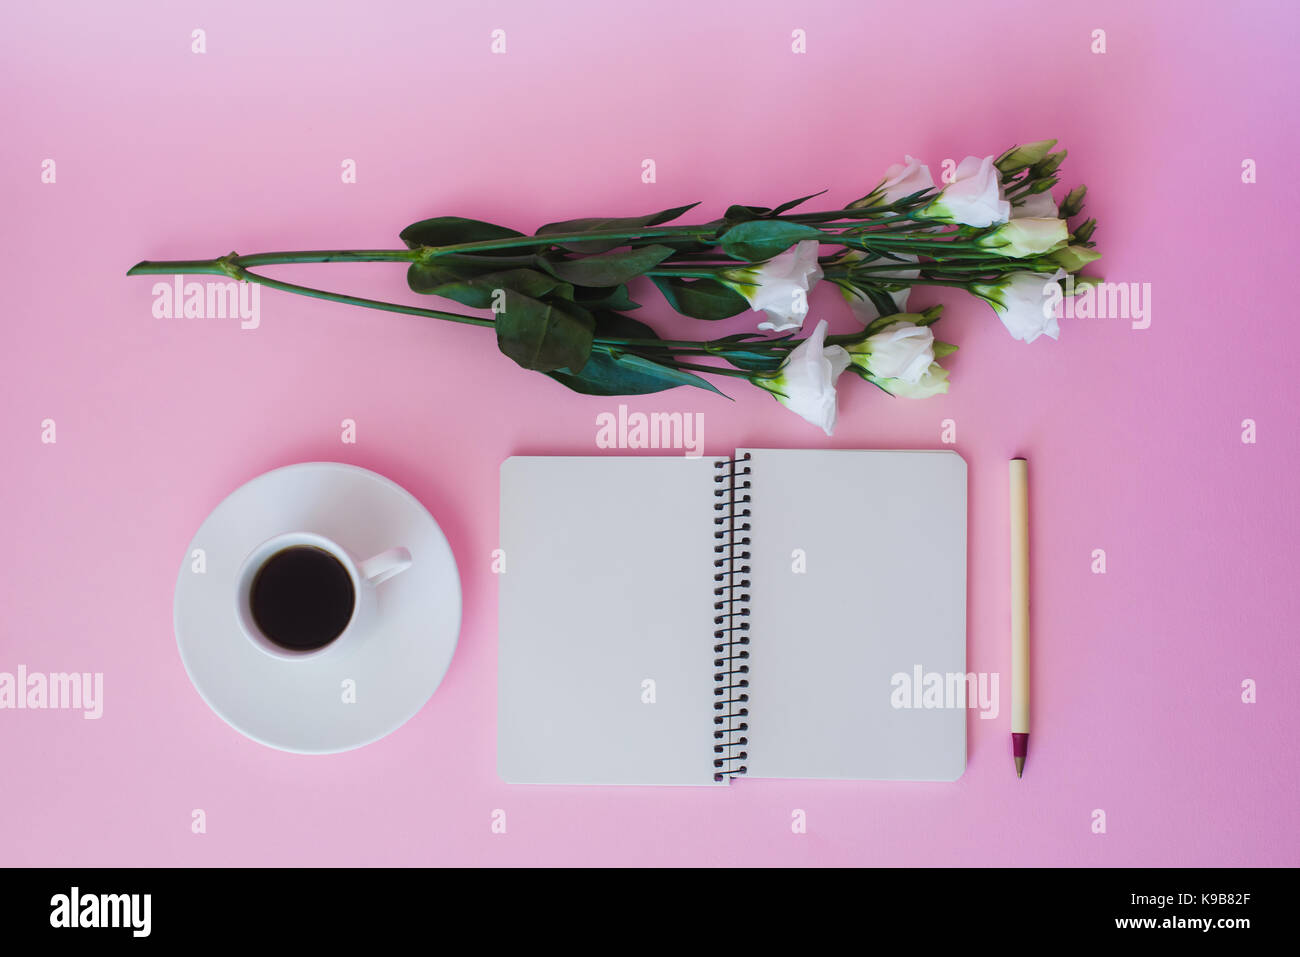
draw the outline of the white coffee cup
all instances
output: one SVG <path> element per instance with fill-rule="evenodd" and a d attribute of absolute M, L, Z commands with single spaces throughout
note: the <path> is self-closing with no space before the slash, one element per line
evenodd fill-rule
<path fill-rule="evenodd" d="M 254 548 L 244 559 L 237 574 L 235 613 L 239 627 L 256 646 L 270 656 L 287 660 L 301 660 L 333 654 L 371 631 L 377 612 L 377 587 L 409 568 L 412 563 L 410 552 L 404 547 L 391 548 L 362 561 L 357 559 L 341 545 L 325 536 L 309 532 L 292 532 L 275 536 Z M 352 613 L 343 630 L 331 641 L 316 649 L 296 650 L 279 645 L 265 635 L 255 620 L 251 606 L 252 590 L 258 574 L 271 557 L 288 548 L 311 547 L 324 551 L 337 560 L 351 579 L 354 599 Z"/>

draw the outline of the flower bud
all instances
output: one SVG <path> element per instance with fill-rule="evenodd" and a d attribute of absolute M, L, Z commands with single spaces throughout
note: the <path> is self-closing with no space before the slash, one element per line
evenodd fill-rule
<path fill-rule="evenodd" d="M 1053 251 L 1048 258 L 1049 258 L 1070 273 L 1075 273 L 1090 263 L 1102 258 L 1100 254 L 1085 246 L 1072 245 Z"/>
<path fill-rule="evenodd" d="M 999 255 L 1011 258 L 1025 259 L 1034 257 L 1064 244 L 1068 241 L 1068 229 L 1065 221 L 1056 217 L 1046 218 L 1026 217 L 1012 220 L 991 233 L 978 239 L 978 244 L 991 249 Z"/>
<path fill-rule="evenodd" d="M 1056 143 L 1057 139 L 1050 139 L 1027 144 L 1023 146 L 1014 147 L 998 157 L 994 164 L 1001 173 L 1008 174 L 1030 167 L 1042 160 Z"/>
<path fill-rule="evenodd" d="M 1048 177 L 1054 174 L 1068 154 L 1068 151 L 1062 150 L 1048 155 L 1031 166 L 1028 174 L 1030 178 L 1037 179 Z"/>
<path fill-rule="evenodd" d="M 1060 215 L 1064 218 L 1069 218 L 1078 214 L 1081 210 L 1083 206 L 1083 201 L 1087 191 L 1086 185 L 1081 185 L 1069 192 L 1060 207 Z"/>

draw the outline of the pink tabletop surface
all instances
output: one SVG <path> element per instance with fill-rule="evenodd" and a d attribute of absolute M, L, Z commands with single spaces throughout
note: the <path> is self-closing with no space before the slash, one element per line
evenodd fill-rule
<path fill-rule="evenodd" d="M 1294 865 L 1300 862 L 1297 815 L 1296 370 L 1300 328 L 1279 289 L 1296 263 L 1295 4 L 1166 2 L 864 4 L 859 2 L 457 3 L 12 4 L 0 15 L 5 342 L 0 353 L 3 555 L 0 560 L 0 670 L 103 672 L 103 717 L 86 721 L 78 711 L 0 710 L 0 865 L 736 864 L 757 865 Z M 842 201 L 862 195 L 906 152 L 932 165 L 1053 135 L 1069 150 L 1064 186 L 1086 181 L 1107 280 L 1151 284 L 1150 327 L 1119 319 L 1063 319 L 1060 341 L 1014 342 L 989 310 L 968 296 L 916 292 L 915 304 L 950 303 L 939 337 L 956 342 L 950 395 L 911 403 L 848 380 L 832 440 L 747 386 L 730 401 L 686 389 L 626 401 L 631 409 L 704 412 L 707 455 L 745 447 L 939 448 L 946 419 L 970 468 L 968 668 L 1002 675 L 999 718 L 969 717 L 969 770 L 953 785 L 742 780 L 728 790 L 508 786 L 495 775 L 497 466 L 510 453 L 597 454 L 595 416 L 625 400 L 579 397 L 501 357 L 487 332 L 264 292 L 258 329 L 227 320 L 155 319 L 150 280 L 123 276 L 133 262 L 279 249 L 392 247 L 406 223 L 446 213 L 522 227 L 582 215 L 628 215 L 699 200 L 703 220 L 735 202 L 771 205 L 827 186 Z M 340 460 L 380 471 L 414 492 L 444 527 L 462 572 L 465 609 L 459 649 L 435 697 L 397 733 L 355 752 L 325 758 L 282 754 L 243 738 L 210 712 L 188 681 L 172 632 L 172 588 L 189 537 L 226 493 L 263 471 L 302 460 Z M 1024 780 L 1010 767 L 1006 459 L 1031 458 L 1035 661 L 1033 736 Z M 415 303 L 400 266 L 282 266 L 275 276 Z M 812 294 L 813 314 L 848 332 L 854 321 L 832 288 Z M 648 288 L 641 317 L 685 329 Z M 340 442 L 342 419 L 357 421 L 357 444 Z M 708 332 L 750 330 L 752 313 Z M 494 29 L 505 30 L 507 53 L 490 52 Z M 193 29 L 205 30 L 206 53 L 191 52 Z M 807 53 L 791 52 L 794 30 L 806 31 Z M 655 160 L 657 181 L 642 183 L 642 160 Z M 342 183 L 343 160 L 356 161 L 357 182 Z M 1244 160 L 1255 160 L 1258 182 L 1242 183 Z M 44 419 L 56 422 L 56 443 L 41 442 Z"/>

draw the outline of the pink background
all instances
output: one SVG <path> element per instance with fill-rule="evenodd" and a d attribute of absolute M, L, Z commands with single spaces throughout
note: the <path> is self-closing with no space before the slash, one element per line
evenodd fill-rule
<path fill-rule="evenodd" d="M 0 863 L 33 865 L 742 864 L 1297 865 L 1296 431 L 1298 327 L 1280 284 L 1295 274 L 1297 9 L 1291 3 L 698 3 L 230 3 L 10 4 L 2 16 L 4 346 L 0 671 L 103 671 L 106 714 L 92 722 L 71 711 L 0 711 Z M 1003 674 L 999 719 L 969 718 L 969 771 L 954 785 L 741 781 L 729 790 L 540 788 L 504 785 L 494 773 L 497 466 L 510 453 L 595 453 L 595 416 L 621 401 L 575 396 L 499 356 L 489 333 L 263 292 L 261 329 L 242 332 L 232 320 L 153 319 L 151 280 L 123 277 L 134 261 L 301 248 L 394 247 L 400 228 L 426 215 L 459 214 L 530 229 L 557 217 L 633 214 L 702 199 L 701 220 L 734 202 L 772 204 L 828 186 L 837 201 L 859 197 L 906 151 L 933 165 L 1050 135 L 1070 150 L 1063 186 L 1086 181 L 1108 280 L 1152 283 L 1153 324 L 1140 331 L 1121 319 L 1063 320 L 1061 340 L 1019 344 L 972 298 L 921 291 L 914 303 L 950 302 L 939 336 L 957 343 L 950 396 L 907 403 L 845 378 L 840 427 L 831 441 L 748 386 L 732 402 L 685 389 L 629 401 L 632 409 L 705 412 L 707 454 L 742 446 L 939 447 L 940 421 L 952 418 L 970 471 L 969 668 Z M 186 678 L 171 630 L 172 589 L 185 546 L 208 511 L 236 486 L 273 467 L 317 458 L 355 463 L 387 474 L 423 500 L 447 533 L 464 577 L 465 621 L 451 670 L 428 706 L 395 734 L 362 750 L 324 759 L 281 754 L 244 739 L 209 711 Z M 1030 764 L 1019 783 L 1010 765 L 1006 459 L 1021 452 L 1032 460 L 1035 698 Z M 400 266 L 282 267 L 279 277 L 412 302 Z M 832 288 L 816 290 L 812 314 L 847 332 L 853 321 Z M 663 300 L 645 288 L 640 318 L 667 319 Z M 358 421 L 359 444 L 339 443 L 342 418 Z M 57 420 L 57 445 L 39 442 L 43 418 Z M 808 54 L 790 53 L 792 29 L 807 30 Z M 494 28 L 507 31 L 508 54 L 489 54 Z M 1258 161 L 1258 184 L 1241 183 L 1242 159 Z M 193 28 L 207 30 L 207 54 L 189 52 Z M 342 159 L 356 159 L 359 182 L 340 183 Z M 793 808 L 808 812 L 808 834 L 791 834 Z M 57 184 L 40 183 L 42 159 L 57 160 Z M 1106 29 L 1108 53 L 1090 53 L 1092 29 Z M 1090 573 L 1092 549 L 1106 549 L 1108 573 Z M 206 810 L 208 833 L 191 834 L 191 809 Z M 490 833 L 494 808 L 507 810 L 508 834 Z M 703 334 L 753 328 L 752 313 Z M 1240 441 L 1244 418 L 1257 420 L 1258 444 Z M 1240 702 L 1245 678 L 1258 682 L 1258 704 Z M 642 159 L 657 161 L 658 182 L 640 182 Z M 1092 810 L 1107 812 L 1107 834 L 1090 832 Z"/>

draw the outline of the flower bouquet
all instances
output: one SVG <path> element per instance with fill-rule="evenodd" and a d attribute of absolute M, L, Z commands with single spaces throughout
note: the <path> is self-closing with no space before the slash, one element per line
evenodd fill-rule
<path fill-rule="evenodd" d="M 1059 336 L 1055 305 L 1091 280 L 1072 276 L 1096 258 L 1093 219 L 1069 224 L 1082 208 L 1086 187 L 1073 188 L 1058 206 L 1052 194 L 1065 153 L 1048 140 L 1009 149 L 999 157 L 966 157 L 940 189 L 926 166 L 909 156 L 864 197 L 824 212 L 799 211 L 816 193 L 771 208 L 733 204 L 721 218 L 693 226 L 678 221 L 698 203 L 637 217 L 570 220 L 546 224 L 530 235 L 488 222 L 449 216 L 420 220 L 400 233 L 405 249 L 272 252 L 195 261 L 140 262 L 127 275 L 215 274 L 292 293 L 375 309 L 493 328 L 500 351 L 524 368 L 538 371 L 576 392 L 602 396 L 652 393 L 684 385 L 720 392 L 705 376 L 746 380 L 830 434 L 836 422 L 836 381 L 846 369 L 894 396 L 921 398 L 948 391 L 948 373 L 938 361 L 957 349 L 932 335 L 942 307 L 906 312 L 910 289 L 924 285 L 962 288 L 988 303 L 1017 340 Z M 491 313 L 472 315 L 367 299 L 279 281 L 252 270 L 278 263 L 405 262 L 410 289 Z M 648 278 L 674 310 L 693 319 L 716 322 L 752 309 L 765 315 L 756 330 L 714 338 L 666 339 L 628 313 L 638 308 L 629 284 Z M 863 328 L 851 334 L 829 335 L 825 319 L 799 338 L 808 311 L 807 292 L 822 279 L 836 285 Z"/>

